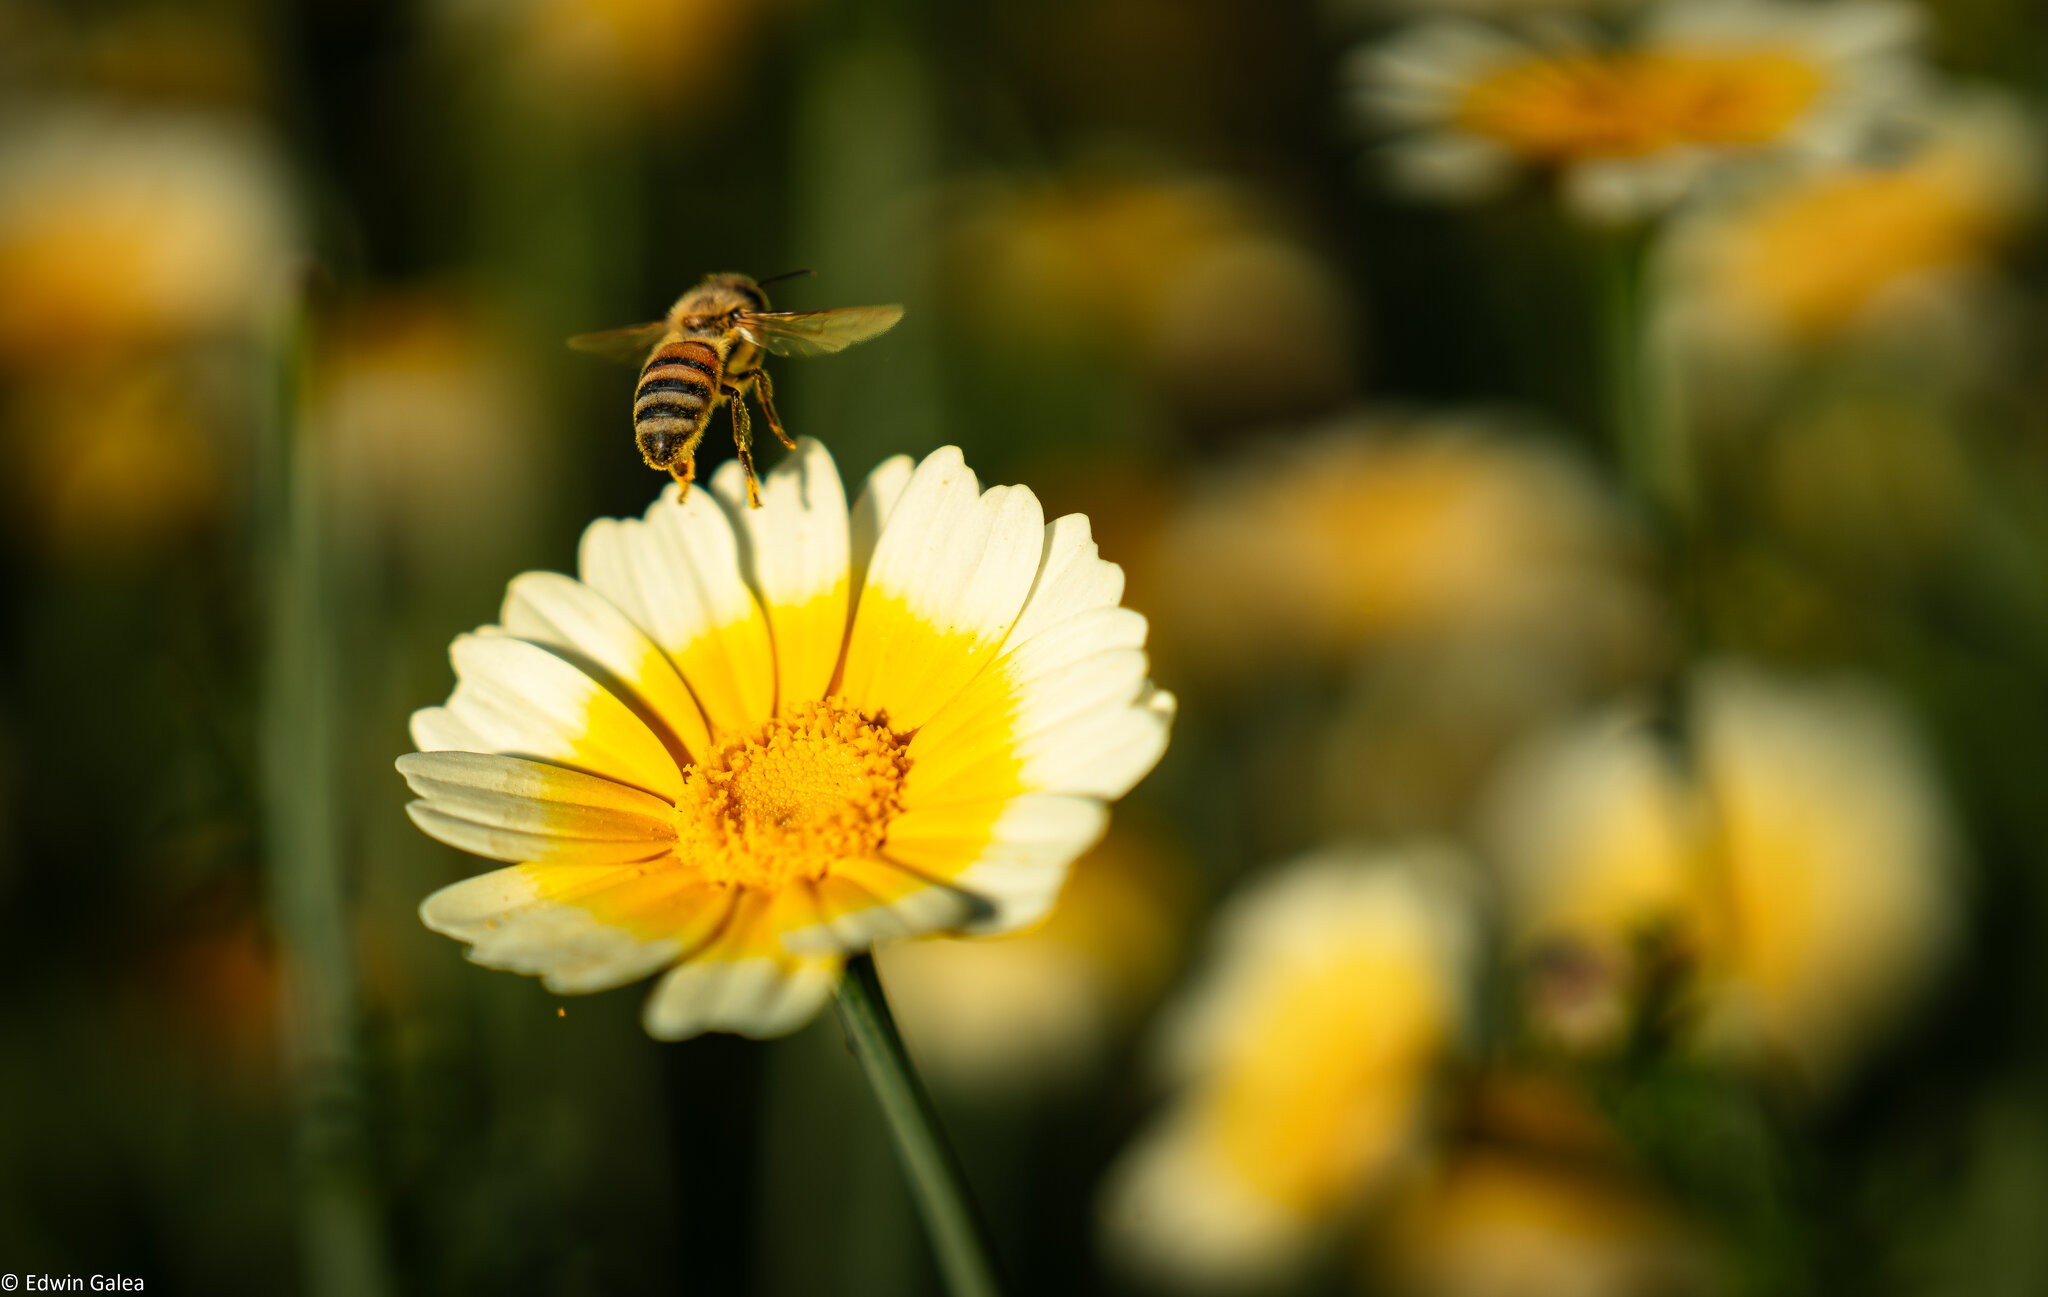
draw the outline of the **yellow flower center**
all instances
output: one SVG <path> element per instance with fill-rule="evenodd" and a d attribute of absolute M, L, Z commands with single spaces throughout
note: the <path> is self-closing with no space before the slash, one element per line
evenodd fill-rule
<path fill-rule="evenodd" d="M 689 771 L 675 813 L 678 835 L 676 855 L 710 881 L 769 888 L 826 877 L 837 860 L 871 858 L 883 844 L 890 821 L 902 809 L 902 788 L 909 768 L 908 737 L 893 732 L 881 717 L 867 715 L 828 697 L 774 717 L 750 733 L 729 738 Z"/>
<path fill-rule="evenodd" d="M 1651 51 L 1540 56 L 1511 64 L 1477 82 L 1466 93 L 1457 115 L 1458 124 L 1527 156 L 1555 162 L 1641 157 L 1677 147 L 1742 147 L 1769 143 L 1789 130 L 1820 96 L 1825 80 L 1811 59 L 1789 51 Z"/>

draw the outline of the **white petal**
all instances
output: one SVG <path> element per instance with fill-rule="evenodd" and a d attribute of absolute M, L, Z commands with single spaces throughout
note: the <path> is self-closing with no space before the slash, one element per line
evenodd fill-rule
<path fill-rule="evenodd" d="M 908 893 L 902 891 L 906 879 L 913 877 L 880 861 L 870 866 L 885 876 L 875 878 L 843 867 L 814 886 L 820 913 L 831 917 L 824 922 L 785 933 L 783 947 L 793 953 L 859 953 L 882 941 L 960 929 L 987 909 L 980 899 L 952 888 L 915 878 Z"/>
<path fill-rule="evenodd" d="M 856 597 L 862 587 L 884 524 L 911 481 L 916 466 L 908 455 L 897 455 L 884 460 L 871 472 L 850 512 L 850 569 L 851 585 Z"/>
<path fill-rule="evenodd" d="M 1011 643 L 1020 644 L 1064 620 L 1090 610 L 1116 606 L 1122 597 L 1125 577 L 1120 566 L 1100 559 L 1086 515 L 1072 514 L 1056 519 L 1045 528 L 1043 551 L 1032 589 L 1008 637 Z"/>
<path fill-rule="evenodd" d="M 581 667 L 634 709 L 683 761 L 708 750 L 709 735 L 702 712 L 669 658 L 624 612 L 591 587 L 562 574 L 532 571 L 512 580 L 499 619 L 506 633 L 538 643 Z"/>
<path fill-rule="evenodd" d="M 1030 788 L 1111 799 L 1123 796 L 1159 762 L 1168 744 L 1174 710 L 1173 695 L 1149 689 L 1138 705 L 1106 711 L 1093 711 L 1024 739 L 1019 746 L 1024 783 Z"/>
<path fill-rule="evenodd" d="M 797 447 L 761 483 L 761 508 L 753 509 L 746 500 L 743 472 L 731 461 L 714 476 L 711 488 L 733 522 L 744 573 L 766 611 L 774 643 L 779 697 L 785 702 L 824 697 L 837 668 L 845 638 L 852 592 L 849 582 L 849 519 L 844 489 L 831 456 L 815 439 L 801 438 Z"/>
<path fill-rule="evenodd" d="M 711 1031 L 731 1032 L 759 1040 L 787 1035 L 809 1022 L 829 998 L 837 984 L 842 962 L 835 956 L 776 959 L 759 957 L 740 961 L 695 960 L 673 968 L 660 980 L 643 1010 L 643 1024 L 649 1035 L 661 1040 L 683 1040 Z"/>
<path fill-rule="evenodd" d="M 459 637 L 450 648 L 459 681 L 445 709 L 427 709 L 414 716 L 414 737 L 429 751 L 448 739 L 466 740 L 477 750 L 559 764 L 640 788 L 673 801 L 680 791 L 681 777 L 674 757 L 642 720 L 583 671 L 538 645 L 504 635 L 479 634 Z"/>
<path fill-rule="evenodd" d="M 1011 931 L 1033 924 L 1051 909 L 1073 860 L 1099 840 L 1107 825 L 1107 806 L 1094 798 L 1030 794 L 1010 799 L 976 840 L 958 836 L 959 815 L 944 810 L 937 812 L 908 811 L 891 824 L 887 855 L 988 902 L 990 912 L 967 923 L 965 931 L 984 934 Z"/>
<path fill-rule="evenodd" d="M 1147 627 L 1141 615 L 1124 608 L 1099 608 L 1067 620 L 1008 653 L 920 730 L 911 745 L 912 767 L 906 798 L 914 808 L 983 797 L 1007 779 L 1028 791 L 1083 794 L 1108 798 L 1121 796 L 1152 768 L 1164 751 L 1172 717 L 1171 696 L 1158 693 L 1147 679 L 1148 661 L 1141 649 Z"/>
<path fill-rule="evenodd" d="M 428 928 L 471 944 L 470 959 L 483 966 L 541 976 L 547 988 L 564 994 L 585 993 L 620 986 L 639 979 L 685 955 L 702 933 L 681 930 L 650 937 L 603 921 L 577 901 L 644 881 L 646 872 L 634 867 L 574 866 L 581 881 L 573 887 L 542 886 L 542 877 L 562 878 L 559 868 L 549 875 L 533 866 L 515 866 L 468 879 L 437 891 L 422 903 L 419 916 Z M 717 914 L 708 914 L 700 921 L 707 926 L 715 922 Z"/>
<path fill-rule="evenodd" d="M 842 962 L 835 956 L 795 956 L 780 954 L 779 932 L 809 900 L 789 892 L 769 900 L 751 892 L 739 892 L 736 911 L 724 933 L 702 953 L 675 968 L 660 980 L 643 1009 L 643 1026 L 656 1039 L 680 1040 L 709 1031 L 727 1031 L 759 1039 L 789 1034 L 812 1018 L 836 986 Z"/>
<path fill-rule="evenodd" d="M 1023 488 L 999 487 L 982 493 L 956 447 L 935 452 L 920 466 L 889 518 L 874 554 L 850 637 L 841 690 L 854 705 L 885 714 L 899 730 L 916 729 L 991 659 L 1021 612 L 1043 551 L 1043 517 L 1035 496 Z"/>
<path fill-rule="evenodd" d="M 773 650 L 766 619 L 741 574 L 738 546 L 725 513 L 707 491 L 694 491 L 679 503 L 672 484 L 648 511 L 645 520 L 600 519 L 586 530 L 579 555 L 582 578 L 627 613 L 673 660 L 715 731 L 747 731 L 767 717 L 774 707 Z"/>

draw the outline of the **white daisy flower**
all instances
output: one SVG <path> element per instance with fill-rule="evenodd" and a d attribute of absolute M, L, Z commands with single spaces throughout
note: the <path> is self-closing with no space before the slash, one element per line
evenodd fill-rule
<path fill-rule="evenodd" d="M 239 334 L 260 324 L 278 299 L 297 245 L 283 167 L 262 135 L 201 115 L 125 113 L 79 104 L 23 104 L 0 125 L 0 358 L 35 360 L 90 354 L 96 349 Z"/>
<path fill-rule="evenodd" d="M 1507 925 L 1524 951 L 1569 950 L 1583 975 L 1569 1000 L 1546 994 L 1537 1005 L 1541 1024 L 1573 1043 L 1605 1048 L 1626 1021 L 1641 972 L 1636 966 L 1645 936 L 1662 933 L 1690 970 L 1691 1032 L 1709 1051 L 1783 1069 L 1811 1085 L 1828 1085 L 1928 988 L 1956 943 L 1960 922 L 1961 853 L 1950 808 L 1905 714 L 1894 699 L 1859 681 L 1795 682 L 1725 662 L 1700 671 L 1689 716 L 1696 766 L 1691 775 L 1671 762 L 1646 727 L 1603 716 L 1532 746 L 1505 766 L 1488 825 L 1504 877 Z"/>
<path fill-rule="evenodd" d="M 1174 701 L 1148 681 L 1144 618 L 1121 606 L 1122 571 L 1099 558 L 1083 515 L 1045 522 L 1038 500 L 1024 487 L 981 488 L 955 447 L 879 465 L 850 510 L 831 456 L 807 439 L 763 483 L 761 509 L 749 509 L 736 464 L 680 502 L 672 485 L 641 520 L 598 520 L 583 535 L 578 578 L 533 572 L 512 581 L 499 621 L 453 643 L 458 684 L 446 705 L 416 712 L 411 731 L 421 751 L 400 759 L 416 824 L 445 843 L 514 865 L 439 890 L 420 909 L 428 927 L 466 942 L 476 963 L 536 975 L 556 993 L 594 992 L 665 971 L 645 1008 L 646 1030 L 666 1040 L 718 1029 L 765 1038 L 800 1027 L 831 994 L 843 958 L 883 939 L 938 931 L 1005 932 L 1033 922 L 1050 908 L 1070 863 L 1102 834 L 1108 810 L 1163 754 Z"/>
<path fill-rule="evenodd" d="M 1744 187 L 1692 213 L 1677 232 L 1668 264 L 1675 327 L 1715 359 L 1761 360 L 1784 354 L 1788 344 L 1835 342 L 1878 335 L 1910 336 L 1920 348 L 1945 321 L 1961 321 L 1971 345 L 1981 345 L 1981 325 L 1998 258 L 2038 213 L 2044 172 L 2041 125 L 2029 108 L 1992 90 L 1953 90 L 1912 123 L 1911 148 L 1875 167 L 1814 166 Z"/>
<path fill-rule="evenodd" d="M 1529 170 L 1555 175 L 1571 208 L 1592 220 L 1625 221 L 1649 216 L 1677 201 L 1732 162 L 1774 158 L 1844 158 L 1873 144 L 1890 111 L 1911 99 L 1918 75 L 1911 55 L 1919 29 L 1912 9 L 1883 0 L 1796 4 L 1761 0 L 1670 0 L 1646 7 L 1619 40 L 1566 20 L 1512 24 L 1451 18 L 1424 21 L 1355 56 L 1354 105 L 1377 124 L 1400 133 L 1387 149 L 1396 182 L 1417 195 L 1454 201 L 1486 197 Z"/>

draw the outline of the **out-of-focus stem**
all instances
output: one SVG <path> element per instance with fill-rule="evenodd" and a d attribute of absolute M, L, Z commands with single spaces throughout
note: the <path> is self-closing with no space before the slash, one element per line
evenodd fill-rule
<path fill-rule="evenodd" d="M 1653 334 L 1655 323 L 1652 280 L 1657 225 L 1648 224 L 1616 233 L 1603 251 L 1604 273 L 1602 322 L 1604 361 L 1610 430 L 1619 464 L 1630 487 L 1659 530 L 1668 533 L 1684 527 L 1691 508 L 1691 483 L 1686 448 L 1680 444 L 1658 385 L 1660 367 Z"/>
<path fill-rule="evenodd" d="M 838 1011 L 850 1048 L 864 1071 L 884 1116 L 914 1198 L 927 1229 L 948 1290 L 952 1297 L 995 1297 L 1000 1292 L 984 1230 L 958 1164 L 898 1033 L 871 956 L 863 955 L 849 961 L 838 991 Z"/>
<path fill-rule="evenodd" d="M 1657 344 L 1654 261 L 1659 226 L 1653 222 L 1613 234 L 1602 249 L 1604 269 L 1601 318 L 1603 365 L 1611 437 L 1618 469 L 1655 545 L 1657 568 L 1668 589 L 1675 614 L 1676 660 L 1663 683 L 1659 718 L 1680 740 L 1676 756 L 1689 758 L 1682 732 L 1685 723 L 1684 686 L 1688 664 L 1701 651 L 1706 629 L 1692 453 L 1665 389 L 1663 357 Z"/>
<path fill-rule="evenodd" d="M 302 308 L 277 334 L 277 398 L 259 488 L 259 560 L 267 577 L 269 629 L 260 702 L 265 854 L 270 910 L 281 961 L 280 1032 L 293 1119 L 304 1291 L 319 1297 L 373 1297 L 388 1290 L 381 1233 L 362 1132 L 356 977 L 337 801 L 336 620 L 316 460 L 302 413 L 302 391 L 311 335 Z"/>
<path fill-rule="evenodd" d="M 792 378 L 779 391 L 796 431 L 823 429 L 841 463 L 863 464 L 906 449 L 917 453 L 963 434 L 946 424 L 937 330 L 926 314 L 937 297 L 938 243 L 931 230 L 932 194 L 941 174 L 942 124 L 931 54 L 916 47 L 911 24 L 885 5 L 871 10 L 850 7 L 840 18 L 847 31 L 815 33 L 793 122 L 792 166 L 793 264 L 815 267 L 822 278 L 803 303 L 904 302 L 910 310 L 904 324 L 859 363 L 815 366 Z M 862 105 L 858 115 L 844 110 L 849 102 Z"/>

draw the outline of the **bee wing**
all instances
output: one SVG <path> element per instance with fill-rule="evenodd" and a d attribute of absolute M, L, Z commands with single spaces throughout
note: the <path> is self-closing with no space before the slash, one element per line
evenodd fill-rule
<path fill-rule="evenodd" d="M 622 362 L 641 362 L 669 328 L 664 320 L 609 330 L 580 334 L 568 339 L 568 345 L 574 350 Z"/>
<path fill-rule="evenodd" d="M 739 318 L 739 329 L 743 336 L 773 354 L 791 356 L 812 356 L 836 353 L 856 343 L 868 340 L 888 330 L 903 316 L 901 305 L 881 305 L 798 312 L 746 313 Z"/>

